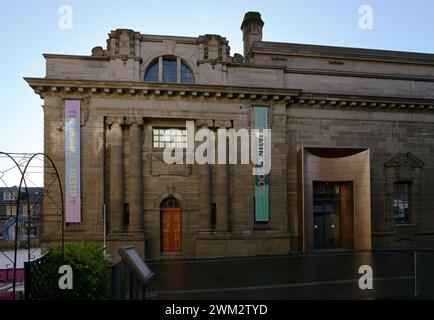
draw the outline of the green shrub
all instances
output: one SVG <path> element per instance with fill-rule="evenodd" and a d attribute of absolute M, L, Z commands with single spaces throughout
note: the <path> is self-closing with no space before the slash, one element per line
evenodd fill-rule
<path fill-rule="evenodd" d="M 44 256 L 41 268 L 41 287 L 39 291 L 39 299 L 48 299 L 52 300 L 57 299 L 92 300 L 105 299 L 108 282 L 107 274 L 109 262 L 104 256 L 102 248 L 96 244 L 84 243 L 78 244 L 66 244 L 64 250 L 64 260 L 62 264 L 61 248 L 50 248 Z M 70 265 L 73 271 L 73 290 L 68 289 L 62 290 L 58 286 L 59 278 L 63 275 L 58 273 L 60 265 Z"/>

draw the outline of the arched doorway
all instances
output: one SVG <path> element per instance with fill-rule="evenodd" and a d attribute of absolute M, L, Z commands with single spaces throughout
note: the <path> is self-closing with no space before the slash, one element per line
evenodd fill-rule
<path fill-rule="evenodd" d="M 181 210 L 179 202 L 176 198 L 170 197 L 162 201 L 160 206 L 161 212 L 161 253 L 182 252 L 182 241 L 181 237 L 182 223 Z"/>

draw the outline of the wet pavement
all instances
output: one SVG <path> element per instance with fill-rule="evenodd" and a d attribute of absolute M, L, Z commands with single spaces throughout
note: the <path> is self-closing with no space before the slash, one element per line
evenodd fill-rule
<path fill-rule="evenodd" d="M 184 299 L 199 300 L 226 299 L 263 299 L 270 300 L 293 299 L 413 299 L 415 295 L 415 260 L 413 252 L 352 252 L 348 253 L 324 253 L 300 256 L 277 256 L 238 258 L 195 260 L 181 260 L 154 262 L 149 262 L 148 265 L 155 275 L 147 285 L 147 295 L 149 299 Z M 373 290 L 360 290 L 358 283 L 361 276 L 358 272 L 361 265 L 371 265 L 373 270 Z"/>

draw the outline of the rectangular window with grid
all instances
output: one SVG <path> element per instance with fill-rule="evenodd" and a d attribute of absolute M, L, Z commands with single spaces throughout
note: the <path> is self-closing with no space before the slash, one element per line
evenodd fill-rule
<path fill-rule="evenodd" d="M 393 201 L 394 223 L 397 224 L 410 224 L 411 220 L 410 195 L 411 183 L 407 182 L 399 182 L 394 184 L 394 197 Z"/>
<path fill-rule="evenodd" d="M 187 146 L 187 129 L 167 128 L 153 128 L 153 148 L 164 148 L 170 144 L 174 143 L 176 148 L 181 148 L 185 149 Z"/>

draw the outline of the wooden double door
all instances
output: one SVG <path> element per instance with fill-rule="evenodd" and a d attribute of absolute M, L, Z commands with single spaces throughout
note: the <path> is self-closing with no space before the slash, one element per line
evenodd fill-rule
<path fill-rule="evenodd" d="M 161 248 L 162 253 L 174 253 L 182 251 L 182 220 L 181 209 L 175 199 L 170 199 L 164 203 L 161 208 Z"/>

